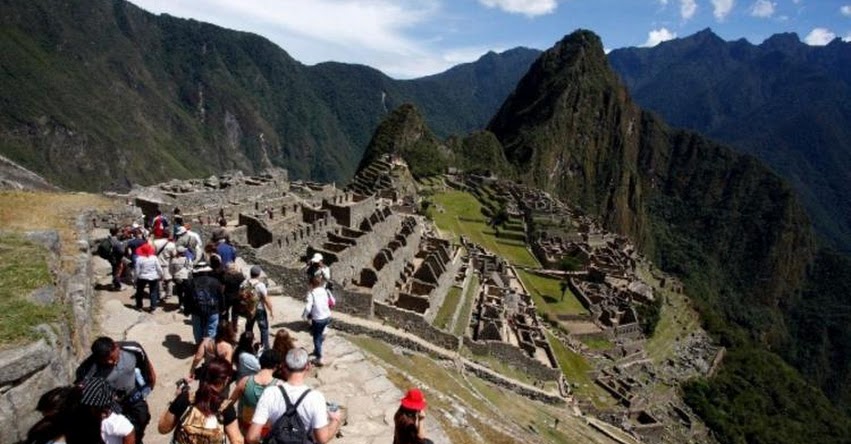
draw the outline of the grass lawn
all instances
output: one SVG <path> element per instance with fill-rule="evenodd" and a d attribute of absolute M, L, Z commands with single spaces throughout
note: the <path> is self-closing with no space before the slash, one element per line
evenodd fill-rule
<path fill-rule="evenodd" d="M 580 337 L 579 340 L 593 350 L 608 350 L 612 348 L 613 344 L 609 340 L 600 338 L 588 337 Z"/>
<path fill-rule="evenodd" d="M 479 280 L 478 275 L 473 275 L 463 297 L 462 304 L 462 310 L 459 315 L 453 329 L 452 334 L 459 336 L 464 334 L 468 325 L 471 314 L 474 307 L 476 298 L 478 294 Z"/>
<path fill-rule="evenodd" d="M 27 296 L 33 291 L 51 283 L 52 279 L 48 268 L 47 259 L 48 253 L 44 247 L 31 243 L 19 235 L 6 233 L 0 240 L 0 346 L 12 345 L 31 340 L 34 336 L 32 328 L 43 323 L 50 323 L 59 319 L 63 312 L 61 304 L 39 305 L 27 300 Z"/>
<path fill-rule="evenodd" d="M 453 285 L 449 290 L 439 311 L 434 320 L 433 325 L 438 328 L 442 329 L 446 329 L 453 316 L 457 310 L 458 305 L 461 299 L 462 289 Z"/>
<path fill-rule="evenodd" d="M 23 231 L 44 230 L 55 230 L 59 233 L 62 255 L 77 255 L 75 227 L 75 217 L 85 210 L 110 208 L 114 202 L 102 196 L 82 193 L 58 193 L 15 191 L 2 191 L 0 195 L 0 226 L 5 231 L 0 238 L 0 348 L 19 344 L 35 339 L 31 327 L 60 320 L 67 309 L 60 304 L 42 306 L 30 302 L 26 299 L 32 291 L 52 283 L 52 278 L 47 264 L 48 253 L 42 246 L 29 243 L 23 236 Z M 70 268 L 69 264 L 59 264 L 66 269 Z"/>
<path fill-rule="evenodd" d="M 547 332 L 548 340 L 552 347 L 557 360 L 567 380 L 574 389 L 575 394 L 579 398 L 591 401 L 596 406 L 602 408 L 613 406 L 616 402 L 611 396 L 593 382 L 589 375 L 591 368 L 587 361 L 580 355 L 575 353 L 566 347 L 554 336 Z"/>
<path fill-rule="evenodd" d="M 568 315 L 587 314 L 588 312 L 579 302 L 579 301 L 568 288 L 564 296 L 564 300 L 562 300 L 561 286 L 561 281 L 557 279 L 539 276 L 517 268 L 518 275 L 530 293 L 540 313 L 549 313 L 556 316 L 564 314 Z"/>
<path fill-rule="evenodd" d="M 433 202 L 443 208 L 443 212 L 432 209 L 431 215 L 439 229 L 445 233 L 452 232 L 456 238 L 462 234 L 472 241 L 481 245 L 494 253 L 503 257 L 513 264 L 538 268 L 539 264 L 529 251 L 523 241 L 512 239 L 503 239 L 496 236 L 494 230 L 486 224 L 486 220 L 481 212 L 482 204 L 470 193 L 454 190 L 439 192 L 432 197 Z"/>

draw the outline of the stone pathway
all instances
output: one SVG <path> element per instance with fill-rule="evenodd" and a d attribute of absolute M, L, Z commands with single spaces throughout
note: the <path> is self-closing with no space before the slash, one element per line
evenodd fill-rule
<path fill-rule="evenodd" d="M 186 317 L 176 311 L 176 298 L 172 297 L 153 314 L 134 310 L 133 290 L 126 286 L 121 292 L 99 291 L 100 309 L 98 319 L 100 332 L 117 340 L 134 340 L 140 342 L 149 354 L 157 372 L 157 385 L 148 400 L 153 416 L 145 437 L 146 444 L 166 444 L 170 442 L 170 435 L 160 435 L 156 430 L 157 420 L 174 396 L 175 382 L 187 375 L 195 349 L 192 337 L 191 325 Z M 375 444 L 392 442 L 393 429 L 392 417 L 404 392 L 392 384 L 383 368 L 371 362 L 359 349 L 330 328 L 325 343 L 325 353 L 329 364 L 313 373 L 307 382 L 310 386 L 323 392 L 328 400 L 337 402 L 348 409 L 348 424 L 342 428 L 343 437 L 333 441 L 343 444 Z M 287 296 L 273 296 L 274 319 L 270 320 L 272 335 L 278 328 L 287 327 L 295 336 L 299 345 L 312 349 L 312 342 L 305 323 L 299 319 L 303 303 Z M 428 436 L 437 444 L 449 444 L 449 439 L 436 421 L 427 421 Z M 105 261 L 94 258 L 100 286 L 109 284 L 109 268 Z"/>

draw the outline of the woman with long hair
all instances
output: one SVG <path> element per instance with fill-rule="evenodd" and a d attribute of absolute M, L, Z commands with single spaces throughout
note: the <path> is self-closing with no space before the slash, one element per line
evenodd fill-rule
<path fill-rule="evenodd" d="M 425 437 L 425 427 L 424 425 L 426 402 L 422 393 L 419 389 L 413 388 L 407 391 L 405 397 L 401 401 L 400 406 L 394 416 L 394 435 L 393 444 L 432 444 L 432 441 Z"/>
<path fill-rule="evenodd" d="M 211 361 L 216 358 L 223 359 L 229 363 L 233 361 L 234 349 L 236 342 L 236 337 L 232 324 L 226 320 L 220 320 L 217 329 L 215 338 L 204 338 L 198 347 L 190 368 L 190 378 L 194 379 L 199 363 L 204 362 L 204 368 Z"/>
<path fill-rule="evenodd" d="M 255 337 L 253 331 L 244 331 L 240 337 L 237 347 L 234 353 L 237 369 L 237 374 L 236 379 L 240 381 L 243 377 L 257 373 L 261 369 L 257 355 L 257 349 L 258 345 L 255 341 Z"/>
<path fill-rule="evenodd" d="M 231 444 L 243 444 L 243 437 L 239 430 L 236 412 L 231 403 L 223 407 L 226 398 L 225 390 L 233 374 L 233 368 L 230 362 L 220 358 L 215 358 L 210 361 L 195 393 L 190 397 L 188 385 L 179 383 L 175 399 L 161 416 L 158 425 L 159 434 L 167 434 L 174 431 L 173 442 L 180 444 L 192 442 L 200 438 L 209 442 L 224 441 L 225 435 Z"/>

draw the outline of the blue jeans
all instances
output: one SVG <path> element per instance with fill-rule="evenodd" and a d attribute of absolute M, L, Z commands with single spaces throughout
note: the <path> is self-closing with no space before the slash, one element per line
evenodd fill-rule
<path fill-rule="evenodd" d="M 313 338 L 314 348 L 314 354 L 317 360 L 321 361 L 322 357 L 322 347 L 324 339 L 324 332 L 326 328 L 331 321 L 331 317 L 318 321 L 313 319 L 311 326 L 311 334 Z"/>
<path fill-rule="evenodd" d="M 246 331 L 252 331 L 255 323 L 256 322 L 259 327 L 262 347 L 265 350 L 270 348 L 269 341 L 269 329 L 268 316 L 266 310 L 257 310 L 254 318 L 246 320 Z"/>
<path fill-rule="evenodd" d="M 137 279 L 135 299 L 136 299 L 136 308 L 140 310 L 143 306 L 142 301 L 144 294 L 144 289 L 146 285 L 149 287 L 150 307 L 153 310 L 157 306 L 159 298 L 159 280 L 153 280 Z"/>
<path fill-rule="evenodd" d="M 199 314 L 192 314 L 191 319 L 192 319 L 193 333 L 196 344 L 199 344 L 206 337 L 215 338 L 219 320 L 219 313 L 213 313 L 213 314 L 206 316 Z"/>

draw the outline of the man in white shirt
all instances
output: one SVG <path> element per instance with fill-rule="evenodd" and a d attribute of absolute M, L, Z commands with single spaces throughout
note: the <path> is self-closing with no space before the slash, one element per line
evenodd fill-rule
<path fill-rule="evenodd" d="M 292 404 L 298 404 L 296 410 L 302 423 L 308 431 L 312 431 L 313 442 L 320 444 L 326 443 L 335 437 L 341 425 L 341 419 L 339 411 L 329 412 L 323 394 L 305 385 L 304 381 L 310 366 L 307 351 L 302 348 L 295 348 L 288 352 L 285 361 L 289 374 L 286 382 L 264 390 L 259 400 L 252 419 L 252 423 L 246 435 L 246 444 L 256 444 L 260 442 L 263 429 L 271 430 L 270 437 L 275 435 L 275 423 L 283 416 L 287 409 L 282 389 L 285 391 Z"/>
<path fill-rule="evenodd" d="M 305 307 L 303 313 L 303 318 L 311 320 L 310 328 L 314 346 L 315 364 L 320 367 L 324 365 L 322 358 L 322 347 L 324 340 L 324 333 L 326 328 L 331 321 L 331 308 L 334 304 L 332 295 L 326 288 L 324 284 L 324 280 L 320 273 L 311 277 L 310 283 L 312 288 L 307 294 Z"/>

